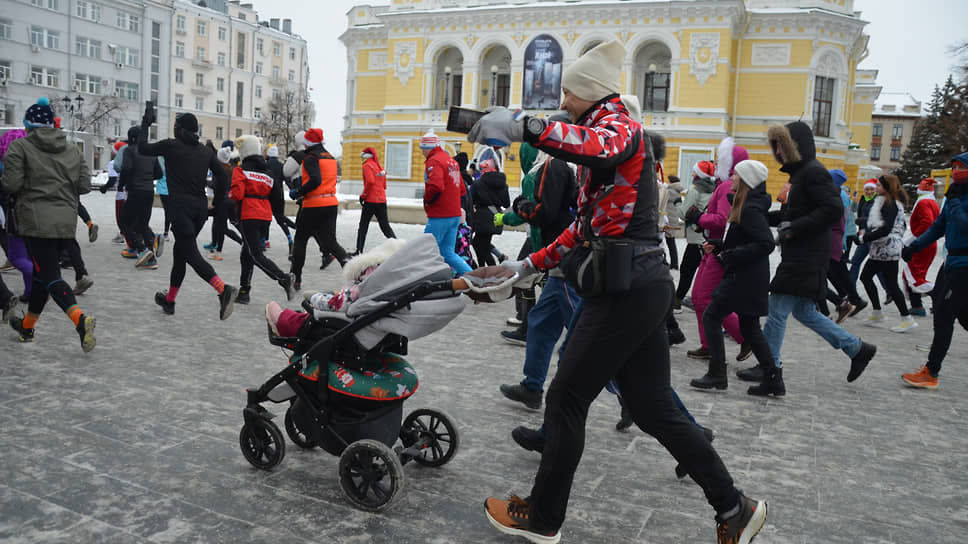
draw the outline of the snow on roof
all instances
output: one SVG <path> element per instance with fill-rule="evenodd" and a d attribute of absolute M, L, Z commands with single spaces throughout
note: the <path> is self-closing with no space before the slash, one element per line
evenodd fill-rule
<path fill-rule="evenodd" d="M 913 97 L 910 93 L 904 92 L 885 92 L 880 93 L 879 97 L 876 99 L 873 113 L 874 115 L 897 116 L 909 116 L 920 117 L 922 114 L 921 107 L 921 103 Z"/>

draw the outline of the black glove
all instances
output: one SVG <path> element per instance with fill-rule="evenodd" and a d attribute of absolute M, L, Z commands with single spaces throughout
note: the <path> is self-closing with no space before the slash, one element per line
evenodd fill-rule
<path fill-rule="evenodd" d="M 781 244 L 793 238 L 793 234 L 790 221 L 784 221 L 779 224 L 778 229 L 778 239 Z"/>
<path fill-rule="evenodd" d="M 721 239 L 707 239 L 706 242 L 707 243 L 714 247 L 713 248 L 711 253 L 716 254 L 723 252 L 724 241 Z"/>
<path fill-rule="evenodd" d="M 365 200 L 363 196 L 361 195 L 360 194 L 359 201 L 361 205 L 361 206 L 365 204 Z"/>
<path fill-rule="evenodd" d="M 523 197 L 517 197 L 513 203 L 513 210 L 515 213 L 523 218 L 527 218 L 533 215 L 535 208 L 535 202 Z"/>
<path fill-rule="evenodd" d="M 142 120 L 142 127 L 148 127 L 153 124 L 156 120 L 156 115 L 154 107 L 150 105 L 146 105 L 145 111 Z"/>
<path fill-rule="evenodd" d="M 945 196 L 949 198 L 959 198 L 964 195 L 968 187 L 968 183 L 950 183 L 948 188 L 946 192 L 945 191 Z"/>
<path fill-rule="evenodd" d="M 909 262 L 917 252 L 912 246 L 907 246 L 901 249 L 901 257 L 905 262 Z"/>
<path fill-rule="evenodd" d="M 697 206 L 693 205 L 685 212 L 684 217 L 687 223 L 694 224 L 698 224 L 698 219 L 702 216 L 702 211 Z"/>

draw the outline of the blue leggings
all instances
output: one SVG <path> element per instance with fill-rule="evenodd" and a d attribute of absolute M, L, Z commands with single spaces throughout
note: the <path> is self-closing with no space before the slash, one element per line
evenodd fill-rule
<path fill-rule="evenodd" d="M 459 257 L 455 251 L 457 232 L 460 222 L 460 216 L 455 217 L 437 218 L 428 218 L 424 232 L 432 234 L 436 240 L 441 255 L 445 261 L 455 272 L 459 276 L 471 271 L 471 267 L 462 259 Z"/>

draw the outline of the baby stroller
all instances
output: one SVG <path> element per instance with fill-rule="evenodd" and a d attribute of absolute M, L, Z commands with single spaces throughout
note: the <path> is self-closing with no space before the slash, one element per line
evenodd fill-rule
<path fill-rule="evenodd" d="M 288 366 L 258 388 L 249 389 L 239 443 L 244 457 L 254 466 L 268 471 L 282 461 L 286 445 L 271 413 L 262 406 L 263 402 L 288 403 L 284 424 L 288 436 L 298 447 L 310 449 L 318 446 L 339 459 L 339 484 L 348 501 L 367 511 L 381 511 L 394 504 L 405 484 L 402 466 L 412 460 L 421 465 L 438 467 L 450 461 L 459 447 L 459 436 L 453 421 L 441 411 L 420 408 L 403 418 L 402 403 L 418 389 L 417 374 L 404 357 L 409 339 L 422 337 L 442 328 L 463 310 L 465 303 L 456 290 L 463 280 L 453 280 L 451 268 L 440 257 L 434 237 L 425 234 L 403 245 L 358 284 L 359 296 L 340 312 L 323 312 L 308 306 L 310 314 L 295 337 L 276 336 L 269 328 L 270 343 L 293 351 Z"/>

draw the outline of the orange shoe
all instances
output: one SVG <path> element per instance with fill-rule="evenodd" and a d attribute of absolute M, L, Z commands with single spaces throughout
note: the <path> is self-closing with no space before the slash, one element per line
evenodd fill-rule
<path fill-rule="evenodd" d="M 561 536 L 559 531 L 538 531 L 530 528 L 531 505 L 526 501 L 515 495 L 511 495 L 508 501 L 502 500 L 492 497 L 485 500 L 485 514 L 491 524 L 502 533 L 522 537 L 535 544 L 557 544 Z"/>
<path fill-rule="evenodd" d="M 932 376 L 926 365 L 924 365 L 916 373 L 908 373 L 902 374 L 902 380 L 907 384 L 912 387 L 928 389 L 938 389 L 938 380 L 937 376 Z"/>

